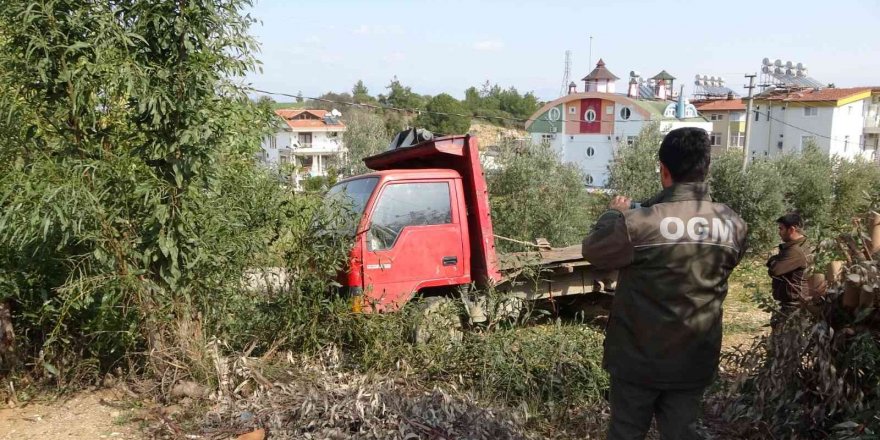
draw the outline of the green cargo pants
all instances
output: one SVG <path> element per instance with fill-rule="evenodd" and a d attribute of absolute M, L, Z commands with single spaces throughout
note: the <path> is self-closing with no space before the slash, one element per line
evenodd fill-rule
<path fill-rule="evenodd" d="M 631 383 L 612 377 L 610 396 L 611 410 L 611 418 L 607 440 L 644 440 L 649 430 L 652 419 L 656 416 L 658 430 L 662 440 L 684 440 L 701 439 L 695 428 L 700 412 L 702 396 L 705 388 L 678 390 L 654 389 Z"/>

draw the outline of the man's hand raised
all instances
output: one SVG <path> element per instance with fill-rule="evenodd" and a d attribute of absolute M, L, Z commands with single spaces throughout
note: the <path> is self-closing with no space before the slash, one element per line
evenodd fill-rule
<path fill-rule="evenodd" d="M 609 204 L 608 208 L 613 210 L 617 210 L 621 212 L 625 211 L 630 209 L 631 205 L 631 199 L 627 197 L 623 196 L 615 196 Z"/>

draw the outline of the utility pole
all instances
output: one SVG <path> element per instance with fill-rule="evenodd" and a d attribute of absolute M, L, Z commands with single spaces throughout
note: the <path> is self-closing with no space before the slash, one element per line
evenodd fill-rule
<path fill-rule="evenodd" d="M 749 152 L 751 127 L 753 107 L 753 91 L 755 87 L 755 82 L 756 74 L 746 74 L 745 77 L 749 79 L 749 85 L 745 87 L 749 90 L 748 95 L 747 108 L 743 154 L 743 158 L 742 171 L 745 172 L 749 159 Z"/>

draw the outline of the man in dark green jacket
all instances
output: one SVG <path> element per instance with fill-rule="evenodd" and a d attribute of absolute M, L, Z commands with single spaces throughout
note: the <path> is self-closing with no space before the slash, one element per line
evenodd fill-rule
<path fill-rule="evenodd" d="M 611 377 L 609 440 L 644 439 L 654 415 L 662 439 L 679 440 L 697 438 L 695 430 L 703 391 L 715 378 L 720 355 L 722 328 L 722 304 L 728 291 L 727 279 L 744 254 L 747 228 L 744 221 L 726 205 L 712 202 L 705 182 L 710 164 L 710 143 L 706 131 L 695 128 L 683 128 L 670 131 L 659 148 L 661 192 L 633 210 L 629 198 L 616 196 L 583 242 L 582 255 L 600 269 L 618 269 L 619 277 L 605 338 L 604 365 Z"/>
<path fill-rule="evenodd" d="M 777 254 L 770 257 L 766 264 L 768 268 L 768 274 L 771 278 L 773 298 L 779 302 L 779 308 L 773 315 L 771 319 L 771 326 L 775 331 L 798 308 L 801 300 L 806 300 L 805 289 L 805 272 L 811 259 L 809 251 L 804 245 L 807 237 L 803 234 L 803 222 L 799 213 L 789 213 L 777 219 L 778 232 L 783 243 L 779 245 Z"/>

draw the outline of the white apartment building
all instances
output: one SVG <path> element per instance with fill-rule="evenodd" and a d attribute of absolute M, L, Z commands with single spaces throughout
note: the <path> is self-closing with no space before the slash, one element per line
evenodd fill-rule
<path fill-rule="evenodd" d="M 864 87 L 849 88 L 817 88 L 794 90 L 770 90 L 755 97 L 750 144 L 752 158 L 772 157 L 784 154 L 801 152 L 808 142 L 813 141 L 825 154 L 851 159 L 859 157 L 869 160 L 876 160 L 880 130 L 880 88 Z"/>
<path fill-rule="evenodd" d="M 305 177 L 326 176 L 329 169 L 337 166 L 345 150 L 343 137 L 346 127 L 340 120 L 341 114 L 337 111 L 280 109 L 275 111 L 278 117 L 277 132 L 262 140 L 262 149 L 258 156 L 263 163 L 271 167 L 281 169 L 290 164 L 297 185 Z"/>

